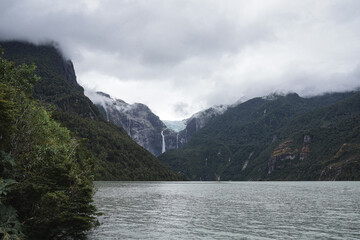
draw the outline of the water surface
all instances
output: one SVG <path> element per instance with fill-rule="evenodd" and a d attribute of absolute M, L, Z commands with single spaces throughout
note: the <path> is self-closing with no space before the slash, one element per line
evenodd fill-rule
<path fill-rule="evenodd" d="M 360 239 L 360 182 L 96 182 L 97 192 L 94 199 L 98 209 L 104 214 L 98 218 L 102 225 L 89 234 L 89 239 L 256 239 Z"/>

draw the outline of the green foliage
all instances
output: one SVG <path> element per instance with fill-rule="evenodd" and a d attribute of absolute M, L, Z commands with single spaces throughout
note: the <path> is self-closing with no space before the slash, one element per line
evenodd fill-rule
<path fill-rule="evenodd" d="M 348 97 L 329 106 L 315 109 L 295 119 L 282 129 L 280 136 L 284 139 L 290 136 L 301 139 L 304 133 L 312 135 L 310 146 L 311 153 L 308 159 L 296 162 L 286 170 L 288 179 L 295 180 L 300 178 L 310 180 L 325 179 L 320 177 L 323 170 L 329 165 L 342 162 L 343 158 L 334 157 L 344 144 L 354 145 L 355 146 L 360 143 L 360 92 L 352 94 Z M 359 174 L 355 172 L 347 171 L 343 168 L 338 170 L 343 174 L 336 174 L 332 176 L 328 176 L 328 179 L 338 180 L 359 179 Z M 356 158 L 360 156 L 356 148 L 350 148 L 349 154 Z M 279 178 L 285 175 L 283 171 L 277 171 L 272 178 Z M 355 161 L 352 166 L 359 169 L 359 163 Z"/>
<path fill-rule="evenodd" d="M 17 104 L 12 101 L 16 95 L 16 92 L 14 88 L 8 85 L 1 83 L 0 84 L 0 112 L 2 113 L 0 116 L 0 145 L 1 149 L 8 147 L 9 146 L 5 146 L 6 142 L 5 139 L 9 139 L 13 131 L 15 130 L 13 124 L 12 124 L 15 120 L 17 116 L 17 110 L 15 106 Z"/>
<path fill-rule="evenodd" d="M 16 189 L 13 193 L 10 201 L 18 210 L 19 214 L 25 223 L 24 226 L 30 237 L 35 238 L 39 237 L 43 239 L 62 237 L 61 235 L 77 237 L 85 231 L 90 229 L 96 222 L 93 216 L 95 209 L 91 204 L 92 192 L 92 164 L 89 159 L 80 159 L 78 144 L 76 140 L 71 138 L 68 130 L 60 126 L 60 124 L 52 120 L 47 112 L 37 104 L 31 103 L 27 107 L 23 117 L 18 123 L 18 127 L 23 129 L 13 140 L 12 153 L 17 161 L 17 165 L 18 181 L 22 183 Z M 31 202 L 21 200 L 25 198 Z"/>
<path fill-rule="evenodd" d="M 32 73 L 35 69 L 34 65 L 30 66 L 24 65 L 16 67 L 14 64 L 0 57 L 0 121 L 0 125 L 1 129 L 0 136 L 0 147 L 3 149 L 7 149 L 11 146 L 5 144 L 10 142 L 6 140 L 11 137 L 11 134 L 16 130 L 14 122 L 21 117 L 19 110 L 16 106 L 23 104 L 27 97 L 31 96 L 33 88 L 33 84 L 38 81 L 38 77 Z"/>
<path fill-rule="evenodd" d="M 258 98 L 252 99 L 229 110 L 212 121 L 205 127 L 195 134 L 191 140 L 181 149 L 167 152 L 159 157 L 162 161 L 176 171 L 182 172 L 192 180 L 215 180 L 215 175 L 220 175 L 222 180 L 317 180 L 325 167 L 330 164 L 328 160 L 339 161 L 332 158 L 344 143 L 360 143 L 360 108 L 359 93 L 337 93 L 305 99 L 295 94 L 284 96 L 278 96 L 272 100 Z M 291 149 L 301 151 L 303 144 L 304 135 L 310 135 L 312 139 L 310 143 L 310 152 L 308 157 L 302 160 L 298 156 L 292 161 L 281 160 L 278 168 L 269 175 L 268 168 L 270 156 L 282 142 L 292 139 Z M 348 172 L 345 174 L 339 175 L 337 179 L 358 179 L 358 175 Z"/>
<path fill-rule="evenodd" d="M 322 180 L 338 180 L 338 179 L 350 181 L 356 180 L 360 179 L 360 143 L 354 144 L 350 144 L 344 143 L 334 157 L 327 162 L 328 164 L 322 171 L 319 179 Z"/>
<path fill-rule="evenodd" d="M 80 138 L 84 139 L 83 146 L 96 158 L 95 173 L 95 180 L 176 180 L 180 177 L 173 172 L 161 162 L 151 154 L 131 140 L 123 129 L 107 122 L 103 117 L 97 107 L 84 95 L 83 90 L 77 83 L 75 73 L 71 62 L 64 59 L 56 48 L 50 45 L 36 46 L 31 44 L 16 42 L 6 42 L 2 43 L 5 50 L 5 57 L 19 64 L 24 63 L 35 63 L 37 67 L 35 72 L 41 77 L 41 81 L 35 86 L 35 97 L 48 103 L 57 105 L 53 112 L 54 118 L 60 122 Z"/>
<path fill-rule="evenodd" d="M 111 123 L 103 121 L 94 121 L 90 119 L 80 118 L 77 114 L 69 112 L 58 111 L 56 117 L 60 121 L 66 123 L 68 128 L 72 129 L 80 136 L 87 139 L 84 143 L 84 146 L 91 150 L 95 155 L 97 160 L 96 169 L 96 179 L 107 180 L 177 180 L 178 176 L 173 173 L 170 169 L 166 167 L 157 159 L 150 154 L 144 149 L 134 143 L 122 128 L 118 127 Z"/>
<path fill-rule="evenodd" d="M 17 182 L 12 179 L 3 179 L 10 177 L 12 173 L 13 167 L 15 163 L 10 155 L 5 153 L 4 151 L 0 151 L 0 239 L 19 239 L 23 238 L 21 222 L 18 219 L 16 210 L 11 206 L 4 203 L 6 199 L 7 194 L 14 188 Z"/>
<path fill-rule="evenodd" d="M 76 239 L 85 238 L 85 233 L 97 224 L 95 216 L 96 210 L 92 203 L 93 187 L 92 182 L 93 178 L 94 162 L 67 129 L 52 119 L 50 114 L 39 102 L 32 99 L 32 86 L 38 79 L 33 72 L 35 67 L 24 65 L 18 67 L 0 57 L 0 66 L 1 72 L 0 77 L 2 88 L 0 96 L 0 114 L 3 118 L 7 131 L 1 132 L 1 162 L 0 166 L 1 174 L 0 178 L 1 182 L 0 189 L 1 195 L 1 217 L 3 238 L 15 239 L 22 236 L 21 230 L 30 239 L 60 239 L 68 237 Z"/>
<path fill-rule="evenodd" d="M 0 203 L 0 239 L 5 240 L 18 240 L 23 239 L 23 235 L 21 231 L 21 224 L 17 218 L 17 214 L 15 209 L 9 206 L 6 206 Z"/>

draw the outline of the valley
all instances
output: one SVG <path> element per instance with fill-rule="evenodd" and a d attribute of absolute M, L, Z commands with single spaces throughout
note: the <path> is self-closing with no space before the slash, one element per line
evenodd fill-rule
<path fill-rule="evenodd" d="M 0 4 L 0 240 L 197 239 L 359 239 L 360 209 L 360 0 L 291 1 L 287 0 L 225 1 L 147 1 L 109 0 L 76 1 L 2 0 Z"/>
<path fill-rule="evenodd" d="M 53 114 L 54 118 L 61 122 L 80 137 L 86 139 L 83 145 L 93 153 L 96 160 L 95 178 L 101 180 L 153 180 L 186 178 L 192 180 L 267 180 L 350 180 L 359 179 L 359 123 L 360 113 L 359 92 L 328 93 L 323 95 L 304 98 L 295 93 L 285 94 L 272 94 L 227 106 L 219 105 L 199 112 L 180 122 L 164 122 L 145 105 L 140 103 L 129 104 L 120 99 L 113 98 L 107 93 L 86 91 L 77 83 L 74 68 L 71 62 L 63 59 L 59 50 L 51 46 L 36 46 L 28 43 L 14 42 L 4 42 L 3 46 L 5 51 L 5 57 L 19 63 L 35 63 L 38 67 L 36 71 L 42 80 L 35 87 L 34 96 L 42 101 L 56 106 Z M 181 174 L 182 177 L 174 175 L 171 171 Z"/>

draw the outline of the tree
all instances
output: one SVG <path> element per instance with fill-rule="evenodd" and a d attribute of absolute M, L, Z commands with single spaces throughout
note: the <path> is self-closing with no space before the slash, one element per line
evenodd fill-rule
<path fill-rule="evenodd" d="M 3 202 L 6 198 L 6 196 L 13 188 L 16 184 L 16 181 L 8 178 L 11 174 L 12 168 L 15 164 L 11 156 L 0 150 L 0 211 L 0 239 L 19 239 L 23 238 L 21 223 L 18 219 L 16 210 L 11 206 Z"/>
<path fill-rule="evenodd" d="M 92 156 L 82 148 L 80 143 L 69 131 L 51 118 L 51 113 L 39 102 L 32 98 L 33 85 L 40 79 L 34 74 L 35 66 L 24 65 L 17 66 L 0 57 L 0 110 L 1 122 L 0 145 L 3 155 L 8 157 L 2 157 L 0 166 L 5 166 L 12 158 L 14 164 L 12 172 L 6 176 L 3 171 L 0 176 L 1 187 L 5 189 L 5 176 L 11 179 L 11 189 L 2 192 L 7 193 L 1 200 L 1 206 L 7 208 L 16 218 L 16 212 L 21 223 L 22 232 L 30 239 L 62 239 L 68 237 L 76 239 L 86 238 L 85 232 L 97 225 L 96 217 L 96 209 L 92 203 L 93 187 L 92 183 L 94 163 Z M 14 234 L 22 235 L 20 230 Z"/>

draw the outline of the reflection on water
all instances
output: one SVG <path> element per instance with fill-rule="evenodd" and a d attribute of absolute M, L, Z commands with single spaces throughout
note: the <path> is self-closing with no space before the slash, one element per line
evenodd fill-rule
<path fill-rule="evenodd" d="M 89 234 L 89 239 L 360 239 L 360 182 L 194 182 L 95 182 L 98 190 L 95 196 L 95 202 L 99 210 L 105 214 L 98 218 L 102 225 Z"/>

